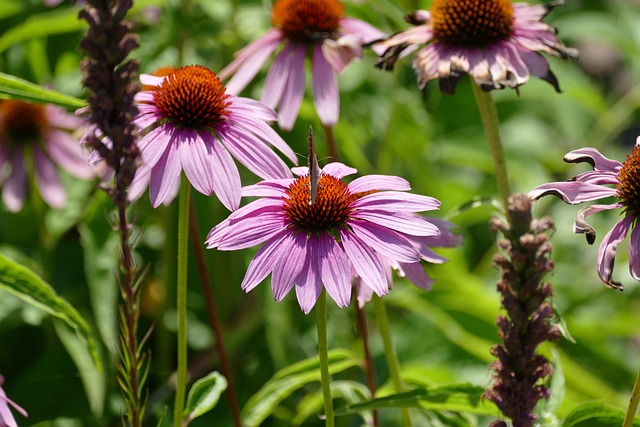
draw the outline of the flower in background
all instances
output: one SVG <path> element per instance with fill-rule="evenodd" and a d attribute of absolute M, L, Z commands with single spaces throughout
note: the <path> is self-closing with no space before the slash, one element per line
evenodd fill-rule
<path fill-rule="evenodd" d="M 187 66 L 165 76 L 141 75 L 141 82 L 148 88 L 137 94 L 139 114 L 134 121 L 137 126 L 147 132 L 138 143 L 141 152 L 142 162 L 130 187 L 130 197 L 137 198 L 149 184 L 150 197 L 153 208 L 172 201 L 178 193 L 182 169 L 196 190 L 206 195 L 216 194 L 225 207 L 231 210 L 238 209 L 241 193 L 240 175 L 231 155 L 261 178 L 291 178 L 291 173 L 287 166 L 274 152 L 270 146 L 276 147 L 295 164 L 297 158 L 291 149 L 266 122 L 276 119 L 275 111 L 256 101 L 228 94 L 217 75 L 203 66 Z"/>
<path fill-rule="evenodd" d="M 434 0 L 430 11 L 420 10 L 409 15 L 406 20 L 415 27 L 388 37 L 373 46 L 387 48 L 376 65 L 391 70 L 398 59 L 414 51 L 421 45 L 427 45 L 416 54 L 413 64 L 421 90 L 430 80 L 439 79 L 440 88 L 444 93 L 453 94 L 458 81 L 467 73 L 486 91 L 508 87 L 515 88 L 527 82 L 531 74 L 553 84 L 556 91 L 560 91 L 557 79 L 550 69 L 547 60 L 538 52 L 543 52 L 566 59 L 577 58 L 577 50 L 566 47 L 557 37 L 555 28 L 541 21 L 556 5 L 564 4 L 562 0 L 536 5 L 521 3 L 512 4 L 510 0 Z"/>
<path fill-rule="evenodd" d="M 10 410 L 9 405 L 10 405 L 18 412 L 23 416 L 26 417 L 28 416 L 27 412 L 6 396 L 6 394 L 1 387 L 4 381 L 4 377 L 0 374 L 0 426 L 5 427 L 17 427 L 17 424 Z"/>
<path fill-rule="evenodd" d="M 282 129 L 289 130 L 293 127 L 304 95 L 305 81 L 304 61 L 307 56 L 311 56 L 314 104 L 321 122 L 327 126 L 336 125 L 339 115 L 339 96 L 337 76 L 354 58 L 360 58 L 362 54 L 362 45 L 384 36 L 382 32 L 360 20 L 344 16 L 344 7 L 339 0 L 278 0 L 274 5 L 271 18 L 274 28 L 239 52 L 235 60 L 219 73 L 222 80 L 234 75 L 226 86 L 231 93 L 239 93 L 255 76 L 268 58 L 279 46 L 283 45 L 268 73 L 261 101 L 273 108 L 278 108 L 278 123 Z"/>
<path fill-rule="evenodd" d="M 82 120 L 56 106 L 29 103 L 15 100 L 0 101 L 0 180 L 2 187 L 2 200 L 9 211 L 16 212 L 21 210 L 27 193 L 27 172 L 34 172 L 36 186 L 45 202 L 53 208 L 60 208 L 66 203 L 67 197 L 56 170 L 56 164 L 75 177 L 85 179 L 93 178 L 93 173 L 87 163 L 87 157 L 78 142 L 68 132 L 82 127 Z"/>
<path fill-rule="evenodd" d="M 440 228 L 429 220 L 414 213 L 437 209 L 441 203 L 433 198 L 404 192 L 410 189 L 409 183 L 400 177 L 376 175 L 363 176 L 346 185 L 341 179 L 357 171 L 338 162 L 324 166 L 319 176 L 315 201 L 311 203 L 309 168 L 301 167 L 292 169 L 299 178 L 282 180 L 267 180 L 244 188 L 243 195 L 261 198 L 241 208 L 211 230 L 206 241 L 208 247 L 220 250 L 237 250 L 264 243 L 251 262 L 241 286 L 247 292 L 253 289 L 270 274 L 274 298 L 279 302 L 294 286 L 300 307 L 305 314 L 311 311 L 324 286 L 331 297 L 341 308 L 350 304 L 353 270 L 360 277 L 363 284 L 380 296 L 388 293 L 389 287 L 388 269 L 383 260 L 411 265 L 420 261 L 423 253 L 416 243 L 425 237 L 438 235 Z"/>
<path fill-rule="evenodd" d="M 550 194 L 559 197 L 566 203 L 575 204 L 611 197 L 616 198 L 615 202 L 608 204 L 596 204 L 583 208 L 577 213 L 573 228 L 575 233 L 585 233 L 588 244 L 593 244 L 597 233 L 586 221 L 586 217 L 599 211 L 621 209 L 623 216 L 604 237 L 598 252 L 597 268 L 599 277 L 608 287 L 623 290 L 623 286 L 612 278 L 617 247 L 631 229 L 631 238 L 629 256 L 629 267 L 631 275 L 635 280 L 640 280 L 640 232 L 636 226 L 637 219 L 640 213 L 640 147 L 638 143 L 624 163 L 609 159 L 593 148 L 584 148 L 572 151 L 565 155 L 564 161 L 571 163 L 587 162 L 595 169 L 573 177 L 570 181 L 548 183 L 537 187 L 528 194 L 534 200 Z"/>
<path fill-rule="evenodd" d="M 438 234 L 427 236 L 418 236 L 404 235 L 414 246 L 419 252 L 421 260 L 435 264 L 440 264 L 446 262 L 446 258 L 439 255 L 431 249 L 435 247 L 453 247 L 462 244 L 462 236 L 453 232 L 453 224 L 441 219 L 420 217 L 416 214 L 421 220 L 426 220 L 438 228 Z M 395 270 L 400 277 L 404 277 L 418 287 L 427 291 L 431 290 L 434 280 L 429 277 L 420 261 L 409 263 L 399 262 L 378 253 L 381 263 L 386 271 L 389 284 L 393 285 L 391 270 Z M 361 278 L 356 274 L 354 274 L 358 304 L 362 307 L 371 299 L 373 294 L 372 289 L 363 284 Z"/>

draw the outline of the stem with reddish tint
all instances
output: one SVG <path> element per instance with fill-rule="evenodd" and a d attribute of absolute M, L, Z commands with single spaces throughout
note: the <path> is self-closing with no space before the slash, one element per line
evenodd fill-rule
<path fill-rule="evenodd" d="M 640 371 L 639 371 L 635 381 L 629 403 L 623 424 L 623 427 L 629 427 L 633 426 L 634 421 L 640 399 Z"/>
<path fill-rule="evenodd" d="M 216 348 L 223 373 L 227 381 L 227 394 L 234 424 L 235 427 L 242 427 L 240 413 L 235 386 L 233 374 L 225 348 L 223 338 L 223 333 L 214 295 L 211 289 L 211 285 L 203 252 L 201 245 L 197 221 L 197 215 L 193 202 L 190 205 L 190 219 L 189 224 L 192 246 L 197 264 L 210 322 L 216 336 Z"/>

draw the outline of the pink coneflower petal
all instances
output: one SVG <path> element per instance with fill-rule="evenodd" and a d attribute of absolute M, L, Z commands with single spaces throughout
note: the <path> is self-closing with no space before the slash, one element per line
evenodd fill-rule
<path fill-rule="evenodd" d="M 56 128 L 71 131 L 75 131 L 80 128 L 85 124 L 83 119 L 72 114 L 68 113 L 59 107 L 51 105 L 45 105 L 44 107 L 47 116 L 51 124 L 54 124 Z"/>
<path fill-rule="evenodd" d="M 211 166 L 215 172 L 212 176 L 213 180 L 213 187 L 214 191 L 224 206 L 233 211 L 238 208 L 241 195 L 241 182 L 239 172 L 231 156 L 228 152 L 217 139 L 205 131 L 201 131 L 200 135 L 211 148 Z"/>
<path fill-rule="evenodd" d="M 399 232 L 417 236 L 430 236 L 438 233 L 438 228 L 431 224 L 425 221 L 417 222 L 413 216 L 399 212 L 397 213 L 393 213 L 378 211 L 358 211 L 353 214 L 355 218 L 370 221 Z"/>
<path fill-rule="evenodd" d="M 597 149 L 588 147 L 571 151 L 564 156 L 564 162 L 573 163 L 587 162 L 593 167 L 595 171 L 607 171 L 617 173 L 622 166 L 622 163 L 616 160 L 610 159 L 601 154 Z"/>
<path fill-rule="evenodd" d="M 440 205 L 440 201 L 432 197 L 402 192 L 390 191 L 369 194 L 357 200 L 352 204 L 356 208 L 390 209 L 393 211 L 418 212 L 438 209 Z"/>
<path fill-rule="evenodd" d="M 260 101 L 269 107 L 274 108 L 280 103 L 289 77 L 292 61 L 295 57 L 294 44 L 287 44 L 283 50 L 278 54 L 267 75 L 262 96 Z"/>
<path fill-rule="evenodd" d="M 295 281 L 300 274 L 304 266 L 309 263 L 307 252 L 307 237 L 300 233 L 289 236 L 281 241 L 281 245 L 278 252 L 279 260 L 277 260 L 272 273 L 272 288 L 274 297 L 276 301 L 281 301 L 292 288 Z"/>
<path fill-rule="evenodd" d="M 636 280 L 640 280 L 640 228 L 634 227 L 631 233 L 629 251 L 629 268 L 631 276 Z"/>
<path fill-rule="evenodd" d="M 354 220 L 349 224 L 352 229 L 358 236 L 360 240 L 369 245 L 379 253 L 383 253 L 390 258 L 396 261 L 410 263 L 420 261 L 420 254 L 417 249 L 413 247 L 409 241 L 400 234 L 388 229 L 387 227 L 376 225 L 376 223 L 365 221 L 358 221 Z"/>
<path fill-rule="evenodd" d="M 324 235 L 317 237 L 318 252 L 317 257 L 319 269 L 321 273 L 322 281 L 332 299 L 336 302 L 339 307 L 344 307 L 348 306 L 351 298 L 351 278 L 349 261 L 347 255 L 331 237 Z"/>
<path fill-rule="evenodd" d="M 432 290 L 432 286 L 435 281 L 428 276 L 425 271 L 423 266 L 419 263 L 413 263 L 409 264 L 401 263 L 401 268 L 406 278 L 421 289 L 428 291 Z"/>
<path fill-rule="evenodd" d="M 11 172 L 4 184 L 2 196 L 4 203 L 9 210 L 9 211 L 16 212 L 21 210 L 24 201 L 26 197 L 26 193 L 27 181 L 23 155 L 20 150 L 16 150 L 11 157 Z"/>
<path fill-rule="evenodd" d="M 304 61 L 306 54 L 306 46 L 300 44 L 295 50 L 293 59 L 291 60 L 288 80 L 284 90 L 280 104 L 280 111 L 278 119 L 278 123 L 281 128 L 285 130 L 291 130 L 298 114 L 304 93 L 305 78 L 304 67 Z"/>
<path fill-rule="evenodd" d="M 372 250 L 352 233 L 341 230 L 340 233 L 341 241 L 354 269 L 366 284 L 379 296 L 388 294 L 388 284 L 383 267 L 379 259 Z"/>
<path fill-rule="evenodd" d="M 275 255 L 280 249 L 283 240 L 288 238 L 289 233 L 285 230 L 281 230 L 280 233 L 267 240 L 263 246 L 258 251 L 250 263 L 242 283 L 241 287 L 244 291 L 249 292 L 261 282 L 272 272 L 276 262 L 280 258 Z"/>
<path fill-rule="evenodd" d="M 317 253 L 318 249 L 317 242 L 313 242 L 309 247 L 308 253 L 303 265 L 300 273 L 295 282 L 295 289 L 298 302 L 304 314 L 308 314 L 315 304 L 323 289 L 323 284 L 320 272 L 319 272 L 315 261 L 318 257 Z"/>
<path fill-rule="evenodd" d="M 598 274 L 602 281 L 609 286 L 615 288 L 620 289 L 623 287 L 617 282 L 613 281 L 612 277 L 615 260 L 615 256 L 618 245 L 625 238 L 633 224 L 633 217 L 626 217 L 619 221 L 604 237 L 599 248 L 597 261 L 598 269 Z"/>
<path fill-rule="evenodd" d="M 51 158 L 67 172 L 73 176 L 84 179 L 89 179 L 95 176 L 94 172 L 88 165 L 88 161 L 87 156 L 83 153 L 80 144 L 67 133 L 56 130 L 51 130 L 46 136 L 46 149 Z"/>
<path fill-rule="evenodd" d="M 529 193 L 529 197 L 533 199 L 537 199 L 546 195 L 552 194 L 562 198 L 566 203 L 575 204 L 595 200 L 606 197 L 616 195 L 615 189 L 587 183 L 577 182 L 567 182 L 565 183 L 551 183 L 542 185 L 533 190 Z"/>
<path fill-rule="evenodd" d="M 233 238 L 227 239 L 217 247 L 221 250 L 236 250 L 248 248 L 265 241 L 279 233 L 287 225 L 285 219 L 281 213 L 262 212 L 260 216 L 260 221 L 243 221 L 233 225 Z"/>
<path fill-rule="evenodd" d="M 185 174 L 195 189 L 204 194 L 209 194 L 213 193 L 215 174 L 213 166 L 215 162 L 211 147 L 207 145 L 197 131 L 184 129 L 180 131 L 180 135 L 178 145 L 178 151 L 180 158 L 180 162 Z"/>
<path fill-rule="evenodd" d="M 181 168 L 178 150 L 176 143 L 170 143 L 158 161 L 151 170 L 150 175 L 149 189 L 151 204 L 155 208 L 166 201 L 170 199 L 170 197 L 176 193 L 176 188 L 179 188 L 180 182 Z"/>
<path fill-rule="evenodd" d="M 345 17 L 340 20 L 340 26 L 345 33 L 359 36 L 362 40 L 363 45 L 376 40 L 384 36 L 384 33 L 371 25 L 359 19 Z"/>
<path fill-rule="evenodd" d="M 65 205 L 67 199 L 66 194 L 59 179 L 55 166 L 47 156 L 38 148 L 34 147 L 33 152 L 33 158 L 35 169 L 35 180 L 43 200 L 50 206 L 54 208 L 59 208 Z"/>
<path fill-rule="evenodd" d="M 321 47 L 321 52 L 329 65 L 329 67 L 337 73 L 341 73 L 354 58 L 360 58 L 362 55 L 362 40 L 360 37 L 353 35 L 346 35 L 335 41 L 330 39 L 325 40 L 321 45 L 317 45 L 314 49 L 314 56 L 316 48 Z"/>
<path fill-rule="evenodd" d="M 255 120 L 250 116 L 240 117 L 232 115 L 233 123 L 236 126 L 246 134 L 250 136 L 255 137 L 267 145 L 273 146 L 277 149 L 295 164 L 297 163 L 297 158 L 294 152 L 280 136 L 271 128 L 261 121 Z M 289 172 L 286 176 L 292 176 Z"/>
<path fill-rule="evenodd" d="M 319 117 L 322 123 L 327 126 L 334 126 L 338 121 L 340 99 L 338 89 L 336 73 L 326 59 L 323 53 L 321 45 L 315 45 L 312 63 L 312 76 L 313 84 L 314 104 Z"/>
<path fill-rule="evenodd" d="M 369 175 L 355 179 L 349 185 L 349 190 L 354 193 L 385 190 L 400 191 L 407 191 L 411 189 L 409 183 L 404 179 L 396 176 L 378 175 Z"/>

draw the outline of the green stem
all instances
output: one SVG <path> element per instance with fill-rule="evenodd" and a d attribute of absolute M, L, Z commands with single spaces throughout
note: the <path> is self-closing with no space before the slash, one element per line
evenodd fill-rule
<path fill-rule="evenodd" d="M 321 381 L 325 412 L 326 422 L 326 427 L 334 427 L 335 423 L 334 419 L 333 406 L 330 385 L 330 378 L 328 360 L 328 348 L 327 325 L 327 303 L 326 292 L 324 288 L 316 304 L 317 327 Z"/>
<path fill-rule="evenodd" d="M 402 379 L 400 373 L 400 367 L 398 357 L 392 342 L 389 322 L 386 309 L 386 305 L 383 299 L 374 295 L 372 299 L 375 309 L 378 328 L 383 341 L 386 359 L 391 378 L 397 393 L 402 392 L 404 388 Z M 406 427 L 410 427 L 412 424 L 408 409 L 403 407 L 402 411 L 403 425 Z"/>
<path fill-rule="evenodd" d="M 334 135 L 333 131 L 333 127 L 324 125 L 323 126 L 326 136 L 328 151 L 328 153 L 331 158 L 333 162 L 339 161 L 339 155 Z"/>
<path fill-rule="evenodd" d="M 476 82 L 472 80 L 472 85 L 477 104 L 493 156 L 496 173 L 496 180 L 499 192 L 505 205 L 511 193 L 510 191 L 506 165 L 504 154 L 499 132 L 499 122 L 495 104 L 490 93 L 482 90 Z"/>
<path fill-rule="evenodd" d="M 178 221 L 177 287 L 177 298 L 178 330 L 177 343 L 177 380 L 175 401 L 174 408 L 174 427 L 181 427 L 186 393 L 187 367 L 187 280 L 189 228 L 190 184 L 185 175 L 183 173 L 181 177 L 179 204 Z"/>
<path fill-rule="evenodd" d="M 640 399 L 640 371 L 639 371 L 635 381 L 630 400 L 622 427 L 632 427 L 637 409 Z"/>

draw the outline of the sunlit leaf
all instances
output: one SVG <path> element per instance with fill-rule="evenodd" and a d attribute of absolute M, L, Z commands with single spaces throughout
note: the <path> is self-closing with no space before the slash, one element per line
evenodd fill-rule
<path fill-rule="evenodd" d="M 563 427 L 608 427 L 621 425 L 625 417 L 625 412 L 623 409 L 615 408 L 600 402 L 594 402 L 581 405 L 575 408 L 565 419 L 563 423 Z M 632 425 L 635 426 L 640 426 L 640 418 L 636 417 Z"/>
<path fill-rule="evenodd" d="M 55 104 L 70 109 L 76 109 L 86 105 L 83 100 L 52 90 L 44 88 L 35 84 L 11 75 L 0 72 L 0 98 L 9 99 L 17 99 L 30 102 L 45 103 Z"/>

